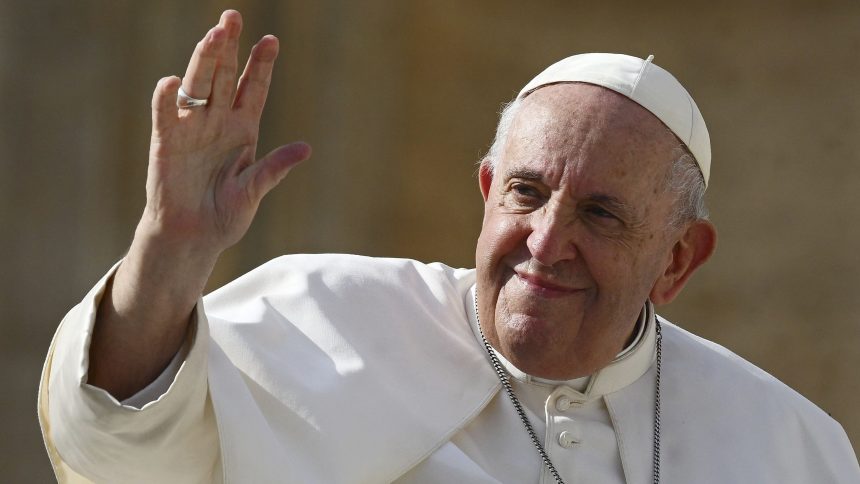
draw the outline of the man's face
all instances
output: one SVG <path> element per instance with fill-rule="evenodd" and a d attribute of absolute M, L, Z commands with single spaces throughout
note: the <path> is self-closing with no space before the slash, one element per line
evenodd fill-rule
<path fill-rule="evenodd" d="M 674 199 L 665 189 L 665 180 L 677 139 L 653 114 L 623 96 L 603 88 L 585 84 L 561 84 L 542 88 L 527 96 L 514 120 L 492 177 L 482 169 L 481 182 L 485 200 L 484 220 L 476 251 L 477 279 L 481 325 L 489 341 L 522 371 L 545 378 L 566 379 L 590 374 L 609 363 L 626 343 L 652 287 L 670 263 L 678 231 L 669 228 Z"/>

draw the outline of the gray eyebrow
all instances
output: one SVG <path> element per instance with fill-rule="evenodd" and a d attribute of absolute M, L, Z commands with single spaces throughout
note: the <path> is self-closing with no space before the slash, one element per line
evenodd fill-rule
<path fill-rule="evenodd" d="M 626 203 L 614 196 L 602 193 L 590 193 L 583 199 L 601 204 L 608 208 L 610 211 L 614 212 L 621 218 L 623 223 L 629 227 L 640 227 L 644 222 L 642 214 L 638 213 L 634 207 Z"/>
<path fill-rule="evenodd" d="M 630 212 L 630 206 L 614 196 L 602 193 L 590 193 L 584 198 L 586 199 L 606 205 L 626 212 Z"/>
<path fill-rule="evenodd" d="M 526 168 L 513 168 L 506 172 L 506 179 L 509 180 L 513 178 L 520 178 L 530 180 L 537 180 L 539 181 L 543 179 L 543 174 L 539 171 Z"/>

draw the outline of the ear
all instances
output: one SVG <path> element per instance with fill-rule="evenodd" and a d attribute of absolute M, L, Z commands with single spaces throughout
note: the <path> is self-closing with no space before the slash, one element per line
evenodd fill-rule
<path fill-rule="evenodd" d="M 479 185 L 484 201 L 486 202 L 488 198 L 493 178 L 493 173 L 490 160 L 484 159 L 481 163 L 479 169 Z"/>
<path fill-rule="evenodd" d="M 681 291 L 692 274 L 711 257 L 715 249 L 717 236 L 715 227 L 708 220 L 697 220 L 689 225 L 684 233 L 672 248 L 671 258 L 665 270 L 656 281 L 650 293 L 650 299 L 656 305 L 666 304 L 672 301 Z"/>

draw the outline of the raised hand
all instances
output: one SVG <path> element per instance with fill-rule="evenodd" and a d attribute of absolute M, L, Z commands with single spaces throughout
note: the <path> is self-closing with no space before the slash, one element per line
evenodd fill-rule
<path fill-rule="evenodd" d="M 184 78 L 168 77 L 159 80 L 152 101 L 153 124 L 146 191 L 147 203 L 130 248 L 99 305 L 90 348 L 89 383 L 105 389 L 119 399 L 127 398 L 154 380 L 182 345 L 193 309 L 221 252 L 244 236 L 264 195 L 274 187 L 294 165 L 310 156 L 310 147 L 302 142 L 281 146 L 255 162 L 260 118 L 269 87 L 273 64 L 278 52 L 278 40 L 266 35 L 255 45 L 237 85 L 237 51 L 242 22 L 238 11 L 225 11 L 219 21 L 196 46 Z M 188 96 L 207 101 L 204 106 L 176 107 L 179 84 Z"/>
<path fill-rule="evenodd" d="M 222 13 L 219 24 L 212 28 L 196 46 L 184 78 L 166 77 L 159 81 L 152 100 L 153 123 L 147 184 L 147 204 L 141 224 L 148 233 L 174 243 L 187 244 L 207 253 L 217 254 L 238 241 L 246 232 L 263 196 L 285 176 L 292 166 L 308 157 L 311 149 L 305 143 L 295 143 L 278 148 L 259 160 L 255 160 L 260 118 L 270 84 L 273 65 L 278 52 L 278 40 L 273 36 L 264 36 L 253 48 L 242 76 L 236 84 L 238 39 L 242 28 L 242 17 L 235 10 Z M 181 83 L 183 91 L 191 97 L 209 100 L 206 106 L 177 108 L 177 93 Z"/>

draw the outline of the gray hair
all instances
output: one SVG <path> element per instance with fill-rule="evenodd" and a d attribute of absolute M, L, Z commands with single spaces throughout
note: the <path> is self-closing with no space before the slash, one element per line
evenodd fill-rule
<path fill-rule="evenodd" d="M 708 220 L 709 214 L 705 202 L 705 194 L 706 188 L 703 176 L 695 159 L 687 147 L 679 141 L 679 146 L 673 150 L 673 161 L 667 173 L 664 184 L 666 191 L 674 193 L 675 197 L 675 210 L 669 222 L 671 228 L 679 228 L 690 222 L 697 220 Z M 494 139 L 488 151 L 481 161 L 481 165 L 485 165 L 492 173 L 495 169 L 502 153 L 510 127 L 522 103 L 522 99 L 518 97 L 502 106 Z"/>
<path fill-rule="evenodd" d="M 674 193 L 675 207 L 670 226 L 674 228 L 679 228 L 690 222 L 698 220 L 708 220 L 709 212 L 705 202 L 706 187 L 703 175 L 694 157 L 689 150 L 682 142 L 673 151 L 673 160 L 666 177 L 664 184 L 666 191 Z"/>
<path fill-rule="evenodd" d="M 488 167 L 492 173 L 494 172 L 502 153 L 509 129 L 518 110 L 522 102 L 520 98 L 516 97 L 511 101 L 503 105 L 499 116 L 499 120 L 494 139 L 488 151 L 482 159 L 481 164 L 485 164 L 489 161 Z"/>

